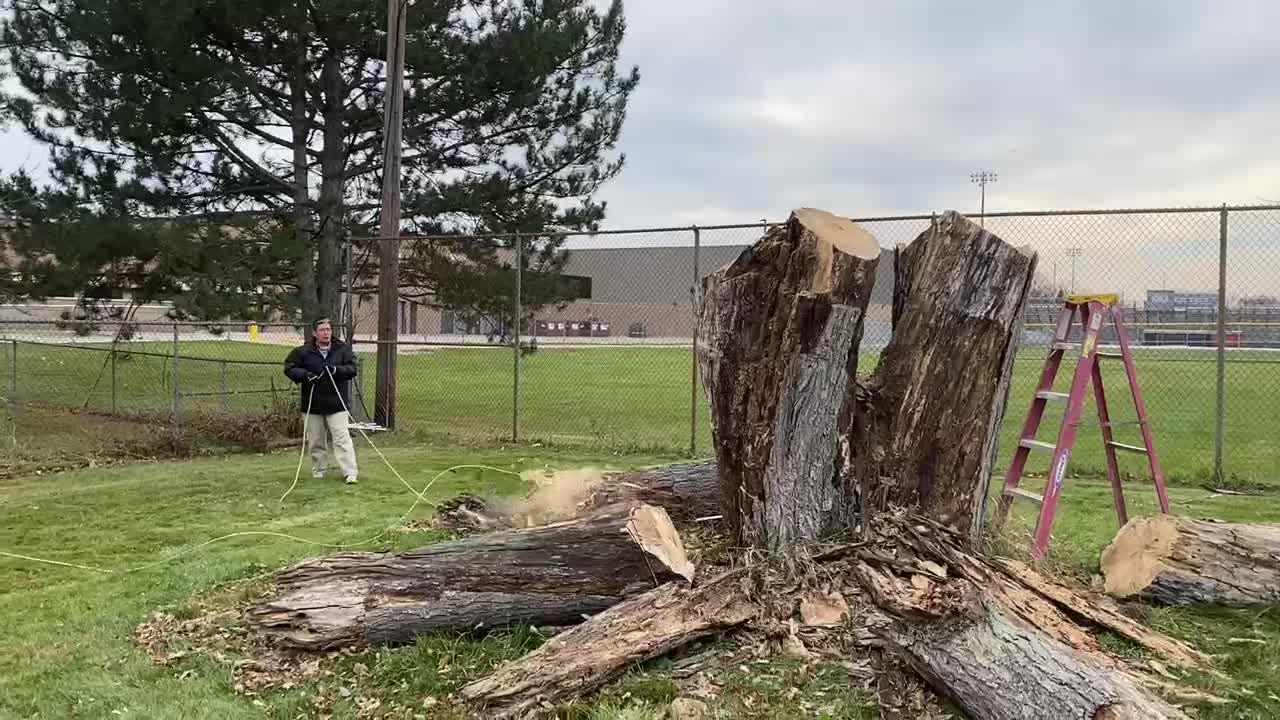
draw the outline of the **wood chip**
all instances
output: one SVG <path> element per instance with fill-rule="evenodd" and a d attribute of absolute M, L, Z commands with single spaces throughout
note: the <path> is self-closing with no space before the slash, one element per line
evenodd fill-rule
<path fill-rule="evenodd" d="M 826 627 L 837 626 L 843 623 L 845 618 L 849 613 L 849 605 L 840 593 L 811 593 L 802 598 L 800 604 L 801 621 L 807 627 Z"/>

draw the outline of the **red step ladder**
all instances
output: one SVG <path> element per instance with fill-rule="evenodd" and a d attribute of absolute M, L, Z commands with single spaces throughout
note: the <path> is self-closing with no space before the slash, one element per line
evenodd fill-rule
<path fill-rule="evenodd" d="M 996 519 L 996 527 L 1003 526 L 1013 499 L 1020 498 L 1042 504 L 1031 551 L 1032 557 L 1038 560 L 1046 555 L 1070 452 L 1075 442 L 1087 386 L 1092 382 L 1106 458 L 1108 477 L 1112 486 L 1116 512 L 1121 527 L 1128 519 L 1116 456 L 1118 450 L 1146 455 L 1162 513 L 1169 513 L 1169 502 L 1153 439 L 1117 294 L 1075 295 L 1067 297 L 1041 377 L 1021 434 L 1019 444 L 1008 469 Z M 1105 359 L 1118 359 L 1123 361 L 1136 411 L 1143 444 L 1139 446 L 1115 442 L 1111 428 L 1119 424 L 1109 420 L 1100 362 Z M 1031 451 L 1045 451 L 1053 454 L 1043 497 L 1018 488 Z M 1065 402 L 1066 410 L 1055 444 L 1035 439 L 1048 402 Z M 1053 385 L 1059 368 L 1068 351 L 1080 351 L 1070 393 L 1053 392 Z M 1103 322 L 1109 316 L 1114 325 L 1120 349 L 1119 353 L 1099 351 L 1098 342 Z M 1070 334 L 1077 316 L 1080 324 L 1080 342 L 1070 342 Z"/>

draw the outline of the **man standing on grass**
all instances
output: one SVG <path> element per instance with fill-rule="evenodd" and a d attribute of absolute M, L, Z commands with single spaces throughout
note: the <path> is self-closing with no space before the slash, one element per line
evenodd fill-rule
<path fill-rule="evenodd" d="M 313 478 L 324 478 L 327 464 L 330 436 L 334 455 L 347 484 L 355 484 L 357 480 L 357 466 L 354 447 L 349 431 L 350 381 L 357 376 L 355 357 L 349 346 L 333 338 L 331 322 L 325 317 L 313 323 L 313 340 L 292 350 L 285 360 L 285 375 L 295 383 L 301 385 L 301 410 L 304 414 L 306 447 L 311 457 Z"/>

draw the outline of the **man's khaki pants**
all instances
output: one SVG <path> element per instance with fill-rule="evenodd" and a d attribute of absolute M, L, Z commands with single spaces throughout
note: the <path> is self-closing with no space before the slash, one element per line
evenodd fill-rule
<path fill-rule="evenodd" d="M 311 458 L 313 475 L 322 475 L 327 469 L 329 442 L 331 437 L 333 454 L 345 478 L 357 477 L 357 466 L 354 447 L 349 430 L 349 416 L 346 411 L 329 415 L 310 414 L 306 419 L 307 426 L 306 439 Z"/>

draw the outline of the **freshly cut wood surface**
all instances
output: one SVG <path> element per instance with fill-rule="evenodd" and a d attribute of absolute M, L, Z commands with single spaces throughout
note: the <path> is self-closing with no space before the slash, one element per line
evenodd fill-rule
<path fill-rule="evenodd" d="M 1107 593 L 1118 598 L 1137 597 L 1160 604 L 1176 606 L 1211 605 L 1230 607 L 1253 607 L 1274 605 L 1280 602 L 1280 526 L 1213 522 L 1172 515 L 1157 515 L 1132 519 L 1102 553 L 1101 564 Z"/>

